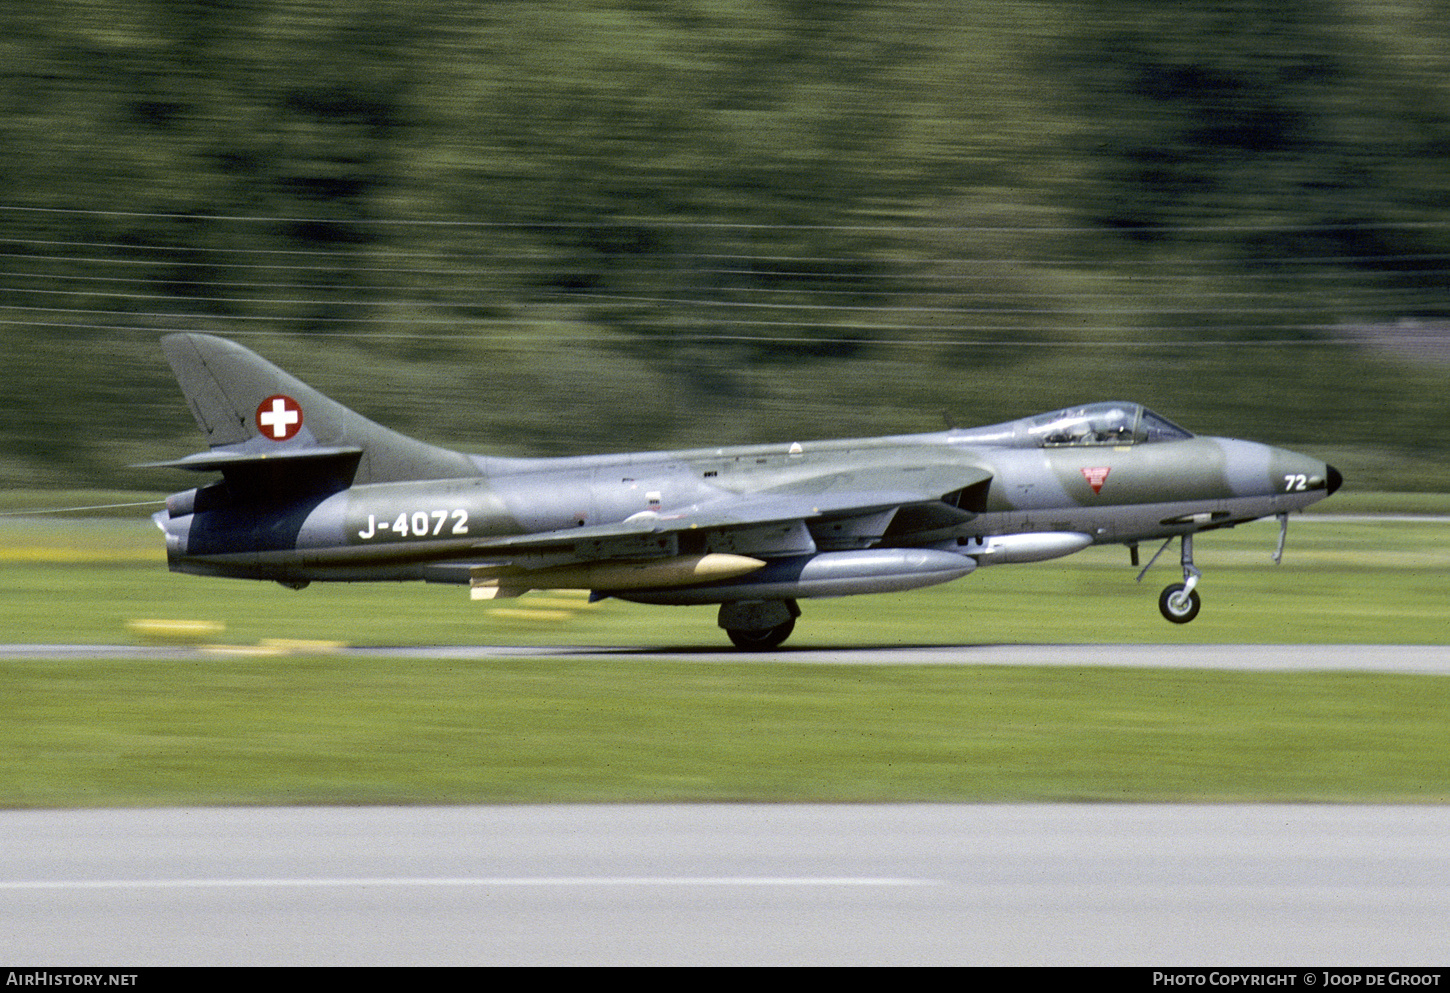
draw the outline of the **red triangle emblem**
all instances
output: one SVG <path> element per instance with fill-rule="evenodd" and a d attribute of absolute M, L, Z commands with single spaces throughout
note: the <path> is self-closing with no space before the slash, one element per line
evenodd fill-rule
<path fill-rule="evenodd" d="M 1095 494 L 1100 494 L 1103 486 L 1110 472 L 1110 467 L 1081 468 L 1082 474 Z"/>

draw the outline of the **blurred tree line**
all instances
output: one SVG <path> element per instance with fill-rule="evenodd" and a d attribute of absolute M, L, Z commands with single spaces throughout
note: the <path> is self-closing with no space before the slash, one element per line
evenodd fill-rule
<path fill-rule="evenodd" d="M 496 0 L 58 0 L 5 4 L 0 17 L 0 352 L 0 479 L 9 484 L 169 485 L 125 467 L 199 447 L 155 339 L 188 328 L 235 336 L 376 419 L 475 451 L 555 453 L 909 431 L 1005 419 L 1085 399 L 1126 395 L 1200 430 L 1313 446 L 1387 487 L 1450 486 L 1439 429 L 1450 405 L 1440 327 L 1450 303 L 1450 29 L 1435 2 L 1263 0 L 1182 5 L 1134 0 L 836 0 Z"/>

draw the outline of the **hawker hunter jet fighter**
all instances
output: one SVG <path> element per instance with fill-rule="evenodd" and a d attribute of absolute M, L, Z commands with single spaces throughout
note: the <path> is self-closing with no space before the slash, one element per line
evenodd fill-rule
<path fill-rule="evenodd" d="M 367 420 L 234 342 L 198 333 L 164 337 L 162 344 L 210 450 L 159 465 L 221 476 L 219 480 L 173 495 L 157 516 L 173 572 L 275 581 L 297 589 L 316 581 L 424 581 L 467 585 L 475 599 L 513 597 L 533 589 L 586 588 L 595 596 L 666 605 L 718 604 L 720 625 L 742 649 L 775 648 L 791 634 L 802 599 L 907 590 L 955 580 L 981 567 L 1054 559 L 1096 544 L 1126 544 L 1136 566 L 1139 541 L 1181 542 L 1182 580 L 1163 589 L 1159 607 L 1169 622 L 1188 623 L 1201 609 L 1192 545 L 1198 532 L 1279 516 L 1281 554 L 1288 515 L 1337 491 L 1342 474 L 1315 458 L 1247 441 L 1196 436 L 1134 402 L 1093 403 L 986 427 L 889 437 L 546 459 L 467 455 L 416 441 Z"/>

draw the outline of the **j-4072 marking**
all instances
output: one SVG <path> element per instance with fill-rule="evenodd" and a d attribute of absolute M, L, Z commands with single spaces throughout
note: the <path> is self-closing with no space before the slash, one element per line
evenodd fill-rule
<path fill-rule="evenodd" d="M 366 528 L 357 530 L 357 537 L 362 540 L 372 540 L 383 536 L 410 537 L 440 537 L 446 532 L 451 536 L 463 536 L 468 534 L 469 512 L 465 509 L 421 511 L 399 513 L 393 521 L 379 520 L 376 514 L 369 514 Z"/>

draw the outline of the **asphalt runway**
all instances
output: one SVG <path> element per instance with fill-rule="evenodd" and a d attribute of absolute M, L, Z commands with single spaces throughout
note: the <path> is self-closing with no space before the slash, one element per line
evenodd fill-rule
<path fill-rule="evenodd" d="M 726 646 L 639 648 L 611 648 L 564 646 L 537 648 L 509 647 L 441 647 L 349 649 L 357 654 L 470 659 L 515 656 L 646 658 L 678 661 L 784 662 L 795 663 L 880 665 L 998 665 L 1103 666 L 1271 671 L 1349 670 L 1450 676 L 1450 645 L 1284 645 L 1056 644 L 974 644 L 970 645 L 888 645 L 841 648 L 785 648 L 769 652 L 742 652 Z"/>
<path fill-rule="evenodd" d="M 637 647 L 573 646 L 415 646 L 311 648 L 304 644 L 291 649 L 295 652 L 320 651 L 359 656 L 475 660 L 516 657 L 591 658 L 625 658 L 712 662 L 890 665 L 1020 665 L 1203 668 L 1248 671 L 1309 671 L 1342 670 L 1426 675 L 1450 675 L 1450 646 L 1445 645 L 1149 644 L 1044 644 L 884 645 L 837 648 L 784 648 L 769 652 L 741 652 L 724 645 Z M 0 644 L 0 658 L 218 658 L 253 652 L 279 654 L 288 649 L 245 646 L 166 647 L 129 645 L 78 645 Z"/>
<path fill-rule="evenodd" d="M 306 965 L 838 965 L 1439 966 L 1446 962 L 1445 922 L 1450 914 L 1450 808 L 1361 806 L 991 805 L 741 805 L 685 805 L 12 811 L 0 813 L 0 956 L 9 966 Z"/>

